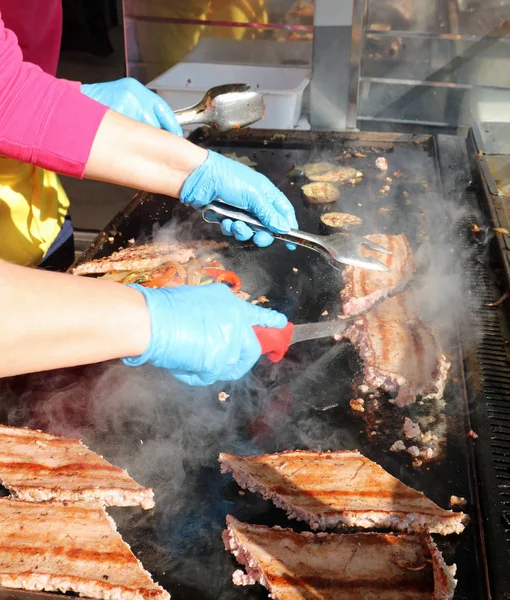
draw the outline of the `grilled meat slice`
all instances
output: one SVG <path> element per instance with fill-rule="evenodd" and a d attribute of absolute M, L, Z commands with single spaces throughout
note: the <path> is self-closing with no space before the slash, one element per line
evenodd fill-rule
<path fill-rule="evenodd" d="M 450 363 L 442 353 L 438 341 L 433 333 L 419 317 L 419 310 L 413 289 L 407 291 L 388 299 L 369 311 L 357 317 L 353 325 L 345 334 L 358 350 L 364 362 L 364 383 L 372 388 L 380 388 L 391 393 L 397 392 L 396 405 L 401 406 L 414 402 L 417 395 L 427 398 L 440 398 L 443 394 Z"/>
<path fill-rule="evenodd" d="M 38 504 L 3 497 L 0 501 L 0 586 L 30 590 L 74 592 L 86 597 L 109 600 L 169 600 L 169 594 L 154 582 L 117 532 L 114 522 L 106 513 L 100 504 L 83 502 L 69 503 L 55 501 Z"/>
<path fill-rule="evenodd" d="M 0 482 L 18 498 L 29 501 L 64 500 L 72 501 L 85 500 L 96 500 L 107 506 L 130 506 L 141 505 L 145 510 L 154 507 L 153 491 L 138 484 L 123 470 L 111 464 L 82 444 L 80 440 L 54 436 L 37 430 L 0 426 Z"/>
<path fill-rule="evenodd" d="M 343 312 L 347 315 L 357 315 L 371 308 L 374 304 L 403 291 L 416 268 L 412 252 L 405 234 L 395 235 L 375 234 L 366 236 L 366 238 L 390 250 L 392 254 L 385 255 L 362 246 L 360 251 L 361 255 L 376 258 L 391 269 L 386 272 L 374 271 L 352 266 L 348 266 L 344 269 L 343 278 L 345 285 L 341 295 L 343 304 Z"/>
<path fill-rule="evenodd" d="M 166 263 L 178 263 L 183 264 L 203 253 L 212 252 L 228 247 L 228 242 L 200 241 L 190 241 L 190 242 L 171 244 L 150 244 L 130 247 L 120 250 L 105 258 L 93 260 L 79 265 L 72 271 L 74 275 L 99 274 L 115 271 L 140 271 L 152 269 Z"/>
<path fill-rule="evenodd" d="M 342 525 L 369 528 L 389 528 L 402 531 L 439 533 L 443 535 L 462 532 L 468 520 L 467 515 L 442 509 L 421 493 L 405 485 L 388 473 L 381 467 L 356 451 L 318 452 L 308 451 L 288 451 L 269 455 L 239 457 L 222 453 L 219 458 L 222 473 L 230 472 L 241 487 L 260 494 L 266 499 L 271 499 L 275 505 L 285 510 L 290 517 L 307 522 L 314 530 L 336 527 Z"/>
<path fill-rule="evenodd" d="M 246 567 L 246 573 L 238 569 L 233 575 L 233 582 L 238 585 L 249 585 L 258 582 L 265 586 L 274 600 L 302 600 L 319 597 L 324 600 L 447 600 L 453 598 L 456 582 L 454 578 L 455 566 L 448 567 L 430 537 L 424 534 L 392 534 L 362 533 L 358 534 L 296 533 L 289 529 L 252 525 L 240 522 L 229 515 L 223 536 L 225 547 L 233 553 L 239 563 Z"/>

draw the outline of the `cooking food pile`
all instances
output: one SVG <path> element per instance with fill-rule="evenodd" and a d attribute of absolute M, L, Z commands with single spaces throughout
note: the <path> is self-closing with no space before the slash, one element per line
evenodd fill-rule
<path fill-rule="evenodd" d="M 228 246 L 228 242 L 199 241 L 201 242 L 188 242 L 185 247 L 181 244 L 154 244 L 135 246 L 121 250 L 104 259 L 100 259 L 79 265 L 73 272 L 77 275 L 101 274 L 103 278 L 126 284 L 133 283 L 152 288 L 166 288 L 187 285 L 205 285 L 213 282 L 224 283 L 230 286 L 233 292 L 242 297 L 246 296 L 241 291 L 241 281 L 237 275 L 231 271 L 226 270 L 214 252 Z"/>

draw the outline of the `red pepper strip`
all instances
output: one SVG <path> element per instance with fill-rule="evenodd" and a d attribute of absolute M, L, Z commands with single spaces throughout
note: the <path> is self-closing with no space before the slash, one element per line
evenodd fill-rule
<path fill-rule="evenodd" d="M 234 292 L 239 292 L 241 289 L 242 281 L 234 272 L 216 268 L 207 268 L 207 267 L 202 270 L 208 276 L 213 278 L 216 282 L 221 283 L 225 283 L 229 285 Z"/>
<path fill-rule="evenodd" d="M 161 274 L 157 277 L 148 282 L 141 284 L 145 287 L 153 288 L 157 288 L 164 287 L 164 285 L 173 279 L 177 272 L 176 266 L 171 266 L 161 269 L 155 270 L 154 274 L 161 272 Z"/>
<path fill-rule="evenodd" d="M 218 260 L 214 260 L 210 262 L 208 266 L 211 267 L 223 268 L 221 264 Z"/>

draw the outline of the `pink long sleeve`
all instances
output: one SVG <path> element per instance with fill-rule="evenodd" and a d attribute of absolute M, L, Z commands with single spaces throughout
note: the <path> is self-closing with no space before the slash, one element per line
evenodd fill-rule
<path fill-rule="evenodd" d="M 89 156 L 94 138 L 107 108 L 82 94 L 77 86 L 50 76 L 34 65 L 23 61 L 21 49 L 13 32 L 5 28 L 0 13 L 0 155 L 37 165 L 52 171 L 77 177 L 83 177 L 84 169 Z"/>

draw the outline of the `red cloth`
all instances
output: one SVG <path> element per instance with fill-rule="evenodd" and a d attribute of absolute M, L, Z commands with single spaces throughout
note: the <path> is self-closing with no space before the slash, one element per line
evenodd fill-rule
<path fill-rule="evenodd" d="M 4 25 L 2 12 L 0 10 L 0 155 L 37 165 L 55 172 L 82 178 L 97 130 L 108 108 L 81 94 L 79 86 L 44 73 L 39 67 L 24 61 L 16 35 Z M 44 5 L 47 12 L 45 18 L 35 11 L 47 26 L 46 33 L 36 36 L 36 43 L 29 45 L 26 51 L 32 53 L 53 30 L 49 24 L 54 13 L 46 7 L 56 5 L 56 0 L 46 0 L 35 4 Z M 60 39 L 57 44 L 50 48 L 35 60 L 54 71 L 54 53 L 58 51 Z M 28 0 L 0 0 L 4 4 L 11 4 L 10 11 L 15 12 L 14 8 L 20 7 L 18 19 L 25 13 L 27 5 L 35 5 Z M 59 10 L 56 17 L 61 18 Z M 60 30 L 60 19 L 57 24 Z"/>

